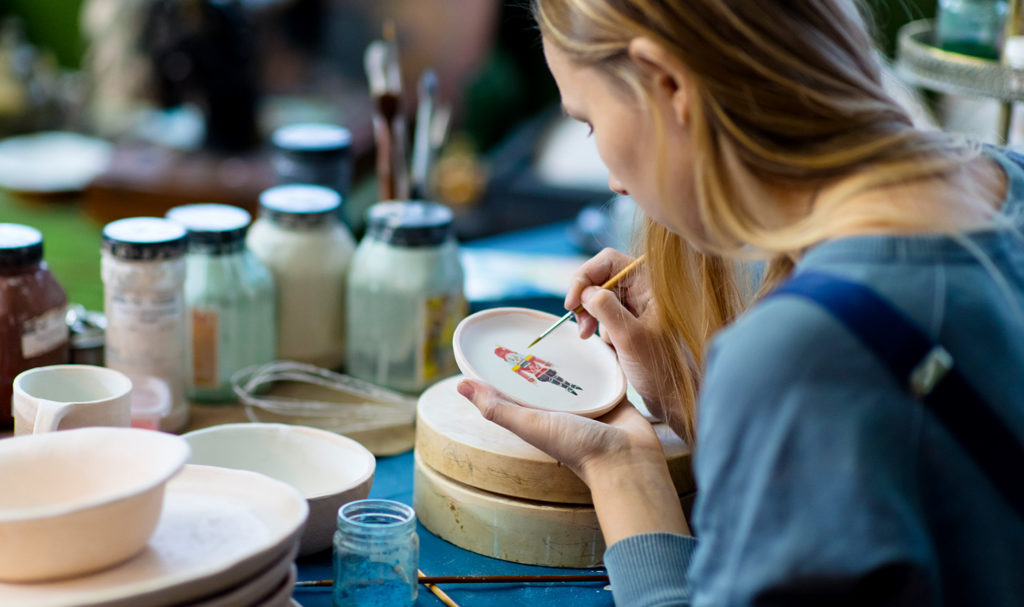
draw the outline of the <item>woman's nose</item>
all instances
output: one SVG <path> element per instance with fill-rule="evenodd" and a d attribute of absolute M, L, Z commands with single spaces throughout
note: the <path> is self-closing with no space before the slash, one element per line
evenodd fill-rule
<path fill-rule="evenodd" d="M 611 174 L 609 177 L 609 188 L 614 192 L 621 195 L 628 195 L 627 191 L 621 183 Z"/>

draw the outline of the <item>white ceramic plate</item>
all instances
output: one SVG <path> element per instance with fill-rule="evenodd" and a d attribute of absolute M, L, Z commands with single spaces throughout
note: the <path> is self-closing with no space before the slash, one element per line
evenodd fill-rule
<path fill-rule="evenodd" d="M 279 584 L 274 589 L 271 594 L 265 596 L 253 604 L 241 605 L 238 607 L 289 607 L 291 603 L 291 598 L 297 578 L 297 567 L 292 565 L 286 577 L 279 580 Z"/>
<path fill-rule="evenodd" d="M 39 194 L 80 191 L 109 165 L 114 152 L 114 146 L 106 141 L 69 132 L 45 132 L 35 134 L 13 137 L 0 142 L 0 186 L 16 191 Z"/>
<path fill-rule="evenodd" d="M 566 322 L 530 349 L 529 345 L 559 318 L 539 311 L 520 308 L 496 308 L 476 313 L 463 320 L 456 329 L 453 340 L 455 356 L 460 370 L 467 376 L 491 384 L 508 397 L 533 408 L 567 412 L 590 417 L 597 417 L 613 408 L 625 395 L 626 381 L 613 350 L 596 335 L 584 340 L 580 340 L 574 323 Z"/>
<path fill-rule="evenodd" d="M 157 607 L 185 602 L 208 596 L 235 585 L 276 560 L 290 546 L 296 544 L 309 511 L 305 499 L 291 486 L 256 473 L 205 466 L 187 465 L 167 486 L 163 511 L 159 524 L 146 549 L 137 556 L 119 566 L 90 575 L 47 584 L 18 584 L 0 583 L 0 605 L 16 605 L 20 607 L 43 607 L 88 606 L 123 607 L 143 605 Z"/>
<path fill-rule="evenodd" d="M 291 545 L 284 553 L 269 566 L 259 570 L 254 574 L 232 587 L 219 591 L 216 595 L 204 597 L 193 602 L 188 602 L 188 607 L 251 607 L 276 591 L 290 574 L 290 570 L 295 566 L 294 561 L 297 555 L 297 546 Z"/>

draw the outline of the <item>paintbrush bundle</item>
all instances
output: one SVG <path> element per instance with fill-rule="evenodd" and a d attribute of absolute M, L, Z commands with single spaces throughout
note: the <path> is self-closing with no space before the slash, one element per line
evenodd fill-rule
<path fill-rule="evenodd" d="M 408 171 L 406 164 L 406 136 L 405 119 L 401 108 L 402 84 L 399 55 L 393 24 L 385 23 L 383 39 L 371 41 L 364 54 L 364 65 L 374 106 L 373 124 L 377 150 L 376 167 L 380 191 L 380 200 L 407 200 L 409 196 Z"/>

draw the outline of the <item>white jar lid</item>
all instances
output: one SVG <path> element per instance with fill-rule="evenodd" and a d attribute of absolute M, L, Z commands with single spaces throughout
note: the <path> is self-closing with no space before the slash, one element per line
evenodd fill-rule
<path fill-rule="evenodd" d="M 103 248 L 115 257 L 128 260 L 153 260 L 172 259 L 184 255 L 187 247 L 187 234 L 185 228 L 169 220 L 153 217 L 136 217 L 113 221 L 105 226 L 102 234 Z"/>
<path fill-rule="evenodd" d="M 337 215 L 341 204 L 341 196 L 334 190 L 323 186 L 304 184 L 288 184 L 273 187 L 262 192 L 260 196 L 260 216 L 265 217 L 277 223 L 291 227 L 310 227 L 323 224 L 330 218 Z"/>

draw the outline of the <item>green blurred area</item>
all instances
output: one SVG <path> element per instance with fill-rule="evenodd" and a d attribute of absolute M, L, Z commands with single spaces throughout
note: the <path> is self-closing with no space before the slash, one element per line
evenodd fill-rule
<path fill-rule="evenodd" d="M 80 31 L 79 17 L 83 0 L 1 0 L 0 5 L 0 14 L 19 17 L 23 23 L 27 37 L 34 44 L 44 50 L 50 50 L 63 68 L 76 69 L 80 66 L 85 42 Z"/>
<path fill-rule="evenodd" d="M 70 302 L 80 303 L 90 310 L 103 310 L 103 293 L 100 275 L 100 235 L 102 227 L 87 218 L 81 210 L 77 199 L 63 198 L 22 198 L 0 191 L 0 222 L 25 224 L 40 230 L 44 239 L 44 259 L 57 279 L 63 286 Z"/>

